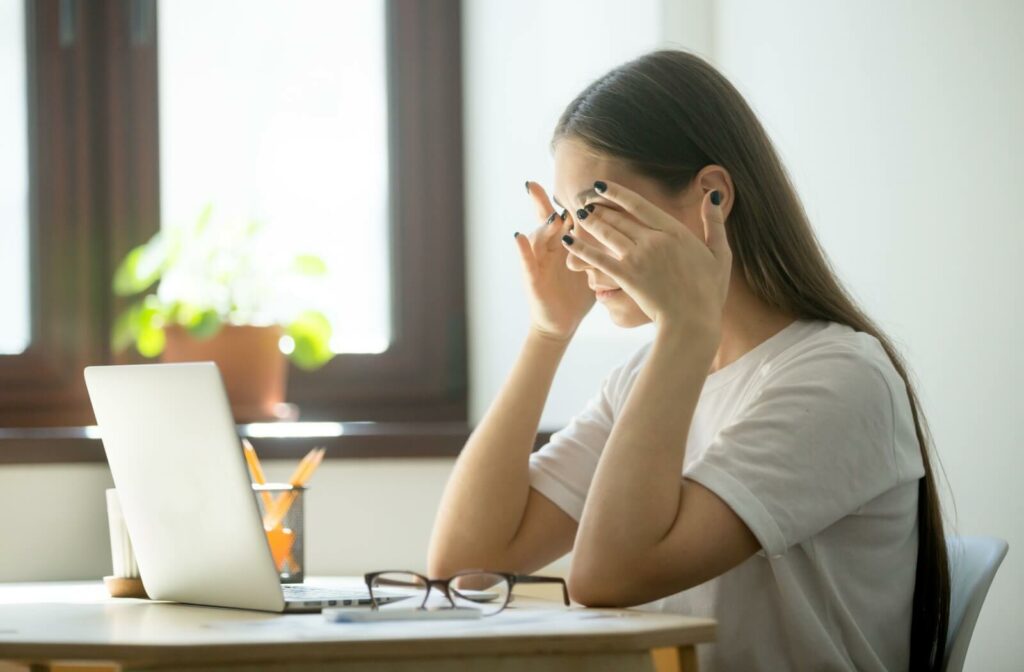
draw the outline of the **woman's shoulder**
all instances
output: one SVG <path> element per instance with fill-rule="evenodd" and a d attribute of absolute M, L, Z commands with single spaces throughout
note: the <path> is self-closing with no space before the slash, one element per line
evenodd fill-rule
<path fill-rule="evenodd" d="M 913 414 L 906 384 L 880 340 L 872 334 L 857 331 L 844 324 L 829 322 L 820 324 L 821 328 L 781 354 L 772 365 L 774 375 L 766 375 L 765 387 L 795 385 L 804 387 L 809 392 L 808 403 L 840 404 L 848 414 L 861 414 L 866 417 L 885 417 L 899 473 L 904 477 L 915 478 L 923 473 Z"/>
<path fill-rule="evenodd" d="M 841 399 L 852 405 L 857 403 L 868 408 L 886 405 L 895 423 L 900 415 L 910 415 L 906 385 L 880 340 L 872 334 L 857 331 L 847 325 L 835 322 L 816 321 L 806 334 L 764 365 L 761 372 L 761 387 L 766 390 L 779 385 L 799 385 L 819 395 L 826 390 L 831 392 L 823 398 Z"/>
<path fill-rule="evenodd" d="M 828 321 L 805 321 L 809 328 L 804 336 L 780 353 L 768 366 L 777 373 L 814 370 L 830 370 L 838 374 L 849 373 L 854 370 L 870 370 L 879 374 L 893 393 L 905 388 L 902 379 L 880 340 L 872 334 L 858 331 L 845 324 Z"/>

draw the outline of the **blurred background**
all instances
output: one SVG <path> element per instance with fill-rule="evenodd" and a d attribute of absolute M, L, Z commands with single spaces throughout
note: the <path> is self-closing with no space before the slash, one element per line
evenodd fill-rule
<path fill-rule="evenodd" d="M 511 232 L 535 226 L 522 181 L 552 182 L 550 135 L 561 109 L 595 76 L 652 48 L 682 48 L 701 54 L 722 70 L 749 100 L 777 145 L 839 277 L 901 347 L 915 375 L 947 481 L 946 513 L 953 533 L 1003 536 L 1012 546 L 981 614 L 966 664 L 972 670 L 1018 670 L 1024 647 L 1018 632 L 1024 592 L 1024 499 L 1017 493 L 1022 457 L 1022 318 L 1024 175 L 1024 3 L 1006 1 L 588 0 L 422 0 L 246 0 L 0 0 L 0 242 L 0 527 L 0 581 L 97 578 L 111 571 L 103 492 L 111 484 L 80 373 L 89 364 L 190 358 L 199 345 L 237 352 L 253 333 L 276 363 L 265 381 L 238 384 L 261 395 L 231 400 L 273 478 L 283 479 L 309 445 L 328 445 L 328 457 L 307 494 L 307 574 L 353 574 L 385 566 L 422 568 L 433 512 L 455 455 L 506 375 L 527 327 L 526 309 Z M 649 330 L 620 331 L 597 309 L 580 329 L 556 381 L 541 430 L 556 431 L 597 391 L 603 375 L 651 336 Z"/>

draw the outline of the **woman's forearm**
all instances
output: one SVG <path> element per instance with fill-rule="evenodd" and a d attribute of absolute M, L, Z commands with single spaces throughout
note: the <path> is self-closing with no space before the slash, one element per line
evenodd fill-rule
<path fill-rule="evenodd" d="M 464 568 L 498 566 L 521 524 L 529 493 L 528 459 L 533 447 L 542 412 L 555 374 L 568 343 L 531 331 L 508 378 L 479 425 L 472 434 L 457 460 L 443 495 L 433 530 L 428 557 L 428 571 L 433 575 L 445 575 Z"/>
<path fill-rule="evenodd" d="M 572 571 L 599 577 L 620 572 L 660 541 L 672 527 L 679 509 L 681 474 L 687 437 L 695 408 L 717 347 L 717 337 L 694 330 L 679 332 L 660 330 L 649 356 L 635 382 L 605 447 L 589 492 L 577 535 Z"/>

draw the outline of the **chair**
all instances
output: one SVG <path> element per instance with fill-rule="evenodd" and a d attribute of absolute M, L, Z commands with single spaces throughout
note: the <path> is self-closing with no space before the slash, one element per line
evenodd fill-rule
<path fill-rule="evenodd" d="M 954 537 L 947 538 L 950 571 L 951 595 L 949 621 L 943 668 L 944 672 L 961 672 L 976 622 L 985 598 L 995 574 L 1008 550 L 1008 545 L 1005 540 L 992 537 Z"/>
<path fill-rule="evenodd" d="M 981 608 L 995 574 L 1008 550 L 1008 543 L 1004 540 L 992 537 L 961 537 L 951 536 L 946 538 L 950 569 L 951 597 L 946 649 L 942 668 L 944 672 L 962 672 L 968 646 Z M 656 672 L 667 672 L 681 669 L 679 657 L 674 649 L 656 649 L 651 652 Z"/>

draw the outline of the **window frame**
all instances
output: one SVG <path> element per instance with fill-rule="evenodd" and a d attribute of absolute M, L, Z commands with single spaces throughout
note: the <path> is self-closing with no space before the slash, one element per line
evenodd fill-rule
<path fill-rule="evenodd" d="M 155 80 L 146 75 L 155 68 L 155 45 L 136 44 L 141 29 L 138 22 L 146 3 L 75 0 L 25 0 L 29 171 L 29 269 L 31 300 L 31 342 L 23 354 L 0 357 L 0 425 L 26 426 L 90 424 L 93 418 L 82 378 L 83 366 L 110 360 L 108 344 L 113 302 L 109 280 L 112 262 L 158 226 L 158 174 L 149 169 L 150 158 L 156 156 L 154 138 L 156 118 Z"/>
<path fill-rule="evenodd" d="M 115 265 L 128 251 L 160 229 L 156 0 L 26 0 L 30 195 L 30 283 L 32 295 L 32 339 L 24 354 L 0 356 L 0 427 L 78 426 L 95 424 L 81 372 L 85 365 L 145 361 L 137 357 L 112 356 L 109 346 L 110 324 L 122 305 L 109 288 Z M 320 371 L 305 372 L 290 366 L 287 399 L 299 406 L 304 420 L 417 422 L 467 422 L 467 360 L 464 280 L 460 4 L 458 0 L 386 0 L 393 345 L 382 354 L 341 354 Z"/>

